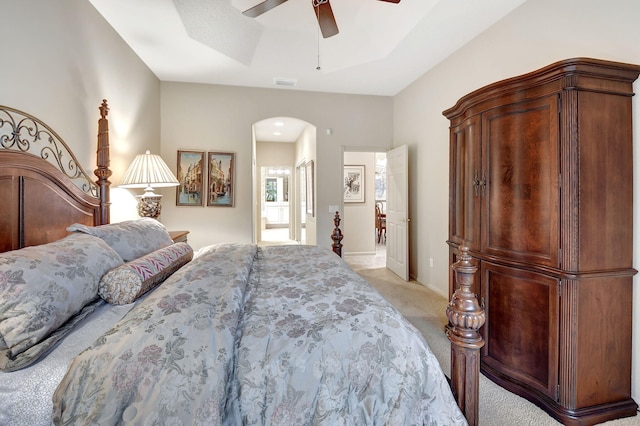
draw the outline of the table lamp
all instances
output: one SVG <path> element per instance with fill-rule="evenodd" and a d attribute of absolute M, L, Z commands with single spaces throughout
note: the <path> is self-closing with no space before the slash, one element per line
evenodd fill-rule
<path fill-rule="evenodd" d="M 161 199 L 162 195 L 154 193 L 153 187 L 167 187 L 178 186 L 179 183 L 177 179 L 159 155 L 152 155 L 148 149 L 145 154 L 137 155 L 133 162 L 129 167 L 120 186 L 124 188 L 145 188 L 144 194 L 136 197 L 138 201 L 137 209 L 140 216 L 145 217 L 157 218 L 160 214 L 161 210 Z"/>

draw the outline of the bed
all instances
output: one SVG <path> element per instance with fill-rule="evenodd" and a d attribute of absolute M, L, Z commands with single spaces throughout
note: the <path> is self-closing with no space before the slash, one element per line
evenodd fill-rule
<path fill-rule="evenodd" d="M 447 333 L 452 341 L 452 389 L 421 334 L 329 248 L 298 245 L 259 248 L 252 244 L 215 244 L 194 252 L 186 243 L 173 243 L 163 225 L 152 218 L 109 224 L 109 165 L 108 108 L 105 100 L 99 107 L 96 183 L 92 181 L 56 132 L 34 116 L 8 107 L 0 107 L 0 196 L 5 201 L 0 211 L 0 424 L 252 424 L 294 425 L 311 424 L 408 424 L 449 425 L 477 423 L 477 329 L 481 324 L 473 310 L 473 295 L 462 292 L 449 304 Z M 473 275 L 473 265 L 457 265 L 462 280 Z"/>

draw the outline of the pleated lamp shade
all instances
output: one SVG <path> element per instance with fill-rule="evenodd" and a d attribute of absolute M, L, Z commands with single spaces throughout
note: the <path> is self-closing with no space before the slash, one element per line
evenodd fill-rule
<path fill-rule="evenodd" d="M 137 155 L 127 171 L 120 186 L 124 188 L 145 188 L 145 195 L 139 196 L 138 209 L 139 216 L 157 218 L 161 210 L 160 200 L 162 196 L 153 192 L 153 187 L 167 187 L 178 186 L 179 183 L 177 179 L 160 156 L 151 154 L 148 149 L 145 154 Z"/>
<path fill-rule="evenodd" d="M 168 187 L 180 185 L 177 179 L 160 156 L 151 154 L 148 149 L 145 154 L 137 155 L 127 171 L 120 186 L 126 188 Z"/>

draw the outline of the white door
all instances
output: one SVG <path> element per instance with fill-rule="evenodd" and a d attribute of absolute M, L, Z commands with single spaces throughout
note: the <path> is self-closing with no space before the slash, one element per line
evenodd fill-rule
<path fill-rule="evenodd" d="M 409 264 L 408 253 L 409 239 L 408 194 L 408 147 L 404 145 L 387 152 L 386 184 L 387 192 L 386 217 L 387 236 L 386 243 L 386 267 L 407 282 L 409 275 Z"/>

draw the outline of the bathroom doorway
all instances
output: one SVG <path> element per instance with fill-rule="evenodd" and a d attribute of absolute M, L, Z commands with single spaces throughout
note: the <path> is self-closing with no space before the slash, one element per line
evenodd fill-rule
<path fill-rule="evenodd" d="M 292 117 L 273 117 L 253 123 L 253 192 L 254 202 L 253 241 L 261 245 L 289 244 L 294 243 L 315 244 L 315 222 L 314 211 L 309 212 L 310 205 L 306 201 L 306 174 L 309 169 L 303 166 L 312 163 L 315 158 L 316 127 L 306 122 Z"/>
<path fill-rule="evenodd" d="M 279 166 L 262 166 L 260 170 L 261 182 L 260 186 L 261 190 L 261 211 L 263 212 L 261 223 L 261 241 L 272 244 L 281 242 L 284 243 L 294 240 L 293 230 L 290 224 L 293 211 L 293 197 L 290 196 L 294 175 L 293 177 L 291 167 L 284 165 Z"/>

